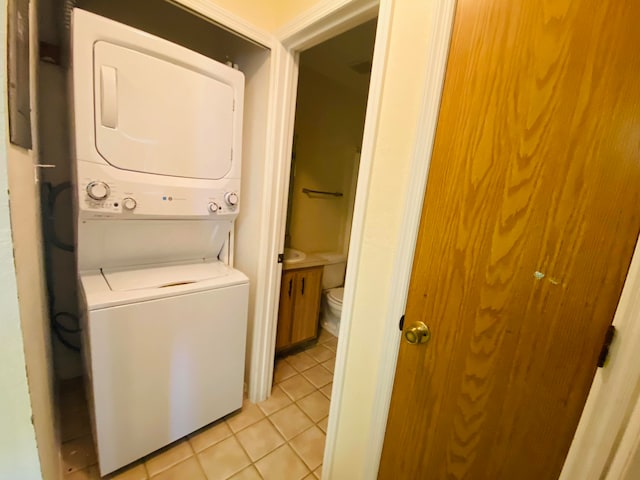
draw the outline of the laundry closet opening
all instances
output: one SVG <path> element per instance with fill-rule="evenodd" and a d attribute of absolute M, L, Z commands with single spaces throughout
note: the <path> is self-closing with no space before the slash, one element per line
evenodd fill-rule
<path fill-rule="evenodd" d="M 139 424 L 145 410 L 166 412 L 151 421 L 143 420 L 144 439 L 128 436 L 132 446 L 155 437 L 169 440 L 122 460 L 101 452 L 100 472 L 106 474 L 241 407 L 245 364 L 245 323 L 234 325 L 234 317 L 249 318 L 246 327 L 251 335 L 258 264 L 255 239 L 259 237 L 265 165 L 271 58 L 270 49 L 173 3 L 162 1 L 84 0 L 68 2 L 44 0 L 38 4 L 41 59 L 37 78 L 41 163 L 56 166 L 42 171 L 44 238 L 56 378 L 63 382 L 59 398 L 62 450 L 66 473 L 95 468 L 96 455 L 72 459 L 71 452 L 93 451 L 89 416 L 95 417 L 101 402 L 111 417 L 97 429 L 118 429 L 122 432 L 96 439 L 97 444 L 122 437 L 123 425 Z M 107 162 L 88 184 L 73 170 L 78 144 L 73 148 L 73 131 L 93 128 L 112 128 L 116 121 L 133 119 L 129 105 L 147 102 L 155 97 L 163 116 L 153 118 L 144 110 L 158 140 L 189 137 L 185 124 L 225 125 L 234 132 L 242 132 L 238 145 L 230 141 L 230 168 L 213 169 L 225 161 L 206 161 L 218 147 L 206 148 L 208 137 L 197 131 L 198 148 L 185 148 L 167 162 L 165 152 L 143 156 L 120 148 L 116 163 L 113 145 L 100 144 L 96 133 L 95 158 L 84 164 Z M 138 31 L 115 43 L 97 37 L 84 45 L 85 82 L 84 105 L 94 104 L 95 115 L 80 117 L 75 109 L 75 128 L 71 121 L 72 98 L 80 99 L 71 63 L 73 5 L 85 12 L 88 23 L 84 33 L 99 30 L 112 21 Z M 109 388 L 96 387 L 97 370 L 82 378 L 88 356 L 95 359 L 103 352 L 119 352 L 106 365 L 107 371 L 122 360 L 125 374 Z M 125 304 L 132 315 L 103 323 L 112 333 L 95 328 L 88 348 L 86 321 L 93 314 L 97 322 Z M 238 399 L 206 420 L 207 394 L 232 391 Z M 226 68 L 225 78 L 244 76 L 244 99 L 238 102 L 235 84 L 209 80 Z M 219 98 L 228 102 L 233 114 L 217 123 L 209 117 Z M 138 401 L 118 404 L 108 394 L 135 389 Z M 150 367 L 163 366 L 168 375 L 147 374 L 132 361 L 140 360 Z M 118 104 L 117 117 L 105 99 L 114 92 L 131 102 Z M 218 360 L 194 362 L 193 351 L 218 352 Z M 143 395 L 152 382 L 161 383 L 170 395 Z M 77 225 L 92 223 L 97 229 L 88 236 L 73 231 L 77 216 Z M 208 185 L 229 174 L 235 190 Z M 89 268 L 83 263 L 88 244 L 99 254 Z M 88 392 L 90 407 L 82 406 L 83 388 L 92 381 L 94 390 Z M 152 50 L 165 40 L 175 45 L 166 54 Z M 248 308 L 244 295 L 213 293 L 222 290 L 238 292 L 241 285 L 248 290 Z M 219 373 L 233 368 L 237 373 L 231 386 Z M 184 197 L 159 192 L 157 185 L 185 193 Z M 130 412 L 128 422 L 112 414 L 121 407 Z M 194 338 L 187 325 L 201 328 L 208 334 Z M 89 283 L 100 284 L 105 296 L 100 301 Z M 157 204 L 174 208 L 167 214 L 149 210 Z M 154 311 L 138 309 L 152 300 L 159 306 Z M 127 83 L 126 71 L 136 72 L 136 83 Z M 104 267 L 99 262 L 106 257 L 121 259 Z M 121 143 L 145 143 L 122 135 Z M 224 333 L 208 328 L 216 322 L 225 328 Z M 237 110 L 242 114 L 242 129 L 236 128 Z M 211 65 L 215 59 L 219 66 L 191 68 L 184 65 Z M 87 222 L 79 213 L 93 207 Z M 170 355 L 158 355 L 164 342 Z M 141 175 L 150 181 L 146 190 L 142 185 Z M 184 84 L 201 88 L 196 95 Z M 185 251 L 185 256 L 175 255 L 177 246 Z M 230 308 L 242 304 L 245 312 Z M 137 178 L 124 180 L 129 171 Z M 78 289 L 78 272 L 84 289 Z M 145 237 L 152 247 L 145 251 Z M 108 180 L 107 169 L 116 181 Z M 156 132 L 168 132 L 164 139 Z M 189 431 L 180 425 L 194 425 Z M 151 278 L 155 284 L 144 287 Z"/>
<path fill-rule="evenodd" d="M 293 133 L 283 265 L 275 349 L 276 354 L 272 398 L 291 398 L 295 404 L 287 408 L 293 413 L 300 411 L 305 415 L 292 415 L 290 430 L 305 429 L 309 420 L 316 425 L 301 433 L 314 441 L 316 458 L 322 459 L 332 389 L 341 316 L 346 268 L 349 257 L 349 245 L 366 112 L 377 20 L 372 19 L 300 53 L 298 83 Z"/>
<path fill-rule="evenodd" d="M 254 240 L 259 236 L 260 212 L 266 143 L 266 132 L 271 53 L 268 48 L 234 33 L 174 3 L 161 0 L 138 0 L 133 4 L 125 0 L 81 0 L 74 2 L 64 2 L 170 41 L 220 62 L 235 65 L 245 76 L 242 152 L 241 209 L 235 225 L 234 266 L 245 273 L 250 279 L 249 323 L 253 320 L 254 293 L 257 277 L 257 254 Z M 81 344 L 77 327 L 78 303 L 75 274 L 73 216 L 71 188 L 71 161 L 69 97 L 67 78 L 69 73 L 69 11 L 62 8 L 62 1 L 44 0 L 39 4 L 39 26 L 41 41 L 46 46 L 61 47 L 59 56 L 47 56 L 48 49 L 42 52 L 38 75 L 39 133 L 43 162 L 57 167 L 42 170 L 43 194 L 49 290 L 53 302 L 52 315 L 62 312 L 56 319 L 53 338 L 56 376 L 60 379 L 79 377 L 82 372 L 79 352 L 73 348 Z M 176 84 L 166 95 L 179 97 L 185 94 Z"/>

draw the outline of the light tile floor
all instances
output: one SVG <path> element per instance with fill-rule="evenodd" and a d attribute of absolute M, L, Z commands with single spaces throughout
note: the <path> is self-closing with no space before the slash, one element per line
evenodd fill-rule
<path fill-rule="evenodd" d="M 245 400 L 242 409 L 107 477 L 114 480 L 251 480 L 255 479 L 274 480 L 320 479 L 332 385 L 337 339 L 321 329 L 318 343 L 304 351 L 277 361 L 274 374 L 274 383 L 271 398 L 258 404 L 252 404 Z M 81 381 L 66 381 L 60 392 L 62 455 L 65 471 L 65 480 L 95 480 L 100 478 L 90 428 L 89 417 Z"/>

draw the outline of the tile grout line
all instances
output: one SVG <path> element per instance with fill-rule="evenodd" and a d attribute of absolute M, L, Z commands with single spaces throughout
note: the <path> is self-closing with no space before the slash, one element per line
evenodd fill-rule
<path fill-rule="evenodd" d="M 309 465 L 298 453 L 294 446 L 290 444 L 290 442 L 291 441 L 287 442 L 296 455 L 298 456 L 307 467 L 310 471 L 312 475 L 314 471 Z M 291 439 L 292 440 L 302 434 L 315 427 L 322 431 L 316 424 L 312 424 L 312 425 L 299 434 L 295 437 Z M 321 461 L 320 466 L 323 465 Z M 326 440 L 326 434 L 325 436 L 325 442 Z M 317 469 L 318 467 L 319 466 L 315 467 Z M 323 449 L 324 451 L 324 446 Z"/>
<path fill-rule="evenodd" d="M 191 443 L 191 437 L 190 439 L 188 435 L 184 437 L 192 452 L 192 456 L 195 457 L 196 463 L 197 463 L 199 468 L 205 479 L 209 480 L 209 477 L 204 469 L 197 452 L 196 453 L 195 449 Z M 188 458 L 184 460 L 182 461 L 185 462 L 189 459 Z M 151 480 L 151 477 L 148 478 Z"/>
<path fill-rule="evenodd" d="M 311 422 L 312 426 L 317 426 L 317 422 L 318 423 L 326 418 L 324 415 L 320 420 L 316 422 L 309 416 L 305 410 L 298 405 L 298 401 L 293 401 L 292 405 L 297 406 L 306 418 Z M 282 435 L 282 434 L 278 428 L 275 424 L 271 419 L 271 414 L 267 418 L 277 431 Z M 297 434 L 293 438 L 289 440 L 285 439 L 287 443 L 291 440 L 307 430 L 312 427 L 308 427 L 308 428 Z M 301 398 L 300 400 L 307 397 L 311 395 L 316 392 L 312 392 L 306 396 Z M 322 393 L 317 388 L 316 391 Z M 318 427 L 321 431 L 323 430 L 319 427 Z M 272 412 L 275 414 L 276 412 Z M 282 410 L 285 408 L 281 409 Z"/>
<path fill-rule="evenodd" d="M 249 454 L 248 450 L 244 446 L 240 440 L 237 436 L 237 434 L 255 425 L 260 422 L 265 418 L 267 418 L 266 414 L 265 417 L 249 425 L 242 429 L 237 432 L 233 432 L 233 436 L 244 452 L 247 457 L 250 461 L 250 466 L 254 465 L 257 461 L 272 452 L 269 452 L 265 455 L 259 458 L 254 462 Z M 234 473 L 230 476 L 226 478 L 228 478 L 242 471 L 249 466 L 245 466 L 245 467 Z M 257 466 L 256 469 L 257 471 Z"/>
<path fill-rule="evenodd" d="M 271 414 L 266 417 L 276 430 L 283 438 L 285 440 L 285 444 L 289 446 L 296 456 L 307 468 L 311 474 L 315 476 L 313 471 L 305 461 L 298 453 L 291 443 L 291 441 L 314 427 L 318 428 L 325 436 L 325 442 L 326 440 L 326 433 L 318 426 L 318 422 L 323 420 L 325 417 L 324 415 L 317 423 L 309 416 L 305 410 L 298 405 L 298 401 L 289 397 L 292 401 L 291 405 L 295 405 L 311 423 L 311 425 L 295 435 L 290 439 L 286 439 L 282 433 L 271 419 Z M 315 391 L 310 393 L 306 396 L 299 399 L 300 400 L 309 396 L 316 392 L 320 392 L 322 394 L 318 388 L 315 388 Z M 281 446 L 269 452 L 271 453 Z M 283 390 L 287 396 L 289 395 Z M 278 412 L 273 412 L 272 415 L 276 413 Z"/>
<path fill-rule="evenodd" d="M 298 403 L 301 400 L 319 391 L 324 398 L 330 401 L 331 399 L 319 389 L 326 387 L 330 382 L 319 387 L 312 383 L 303 373 L 319 365 L 333 377 L 334 373 L 329 370 L 320 362 L 308 354 L 306 355 L 314 361 L 314 365 L 300 370 L 290 363 L 285 356 L 281 361 L 286 362 L 296 373 L 283 379 L 279 382 L 274 382 L 274 386 L 278 386 L 291 403 L 283 407 L 277 409 L 268 414 L 265 412 L 259 404 L 255 404 L 264 417 L 250 424 L 235 432 L 231 429 L 226 420 L 225 421 L 234 438 L 250 461 L 250 464 L 231 474 L 228 479 L 252 466 L 261 478 L 263 477 L 256 465 L 260 461 L 278 449 L 286 445 L 308 470 L 311 475 L 315 476 L 315 471 L 322 466 L 322 463 L 314 469 L 303 459 L 291 443 L 292 440 L 315 427 L 326 437 L 326 433 L 323 429 L 319 427 L 318 423 L 324 420 L 327 416 L 323 416 L 319 421 L 314 421 Z M 271 425 L 284 442 L 261 456 L 254 461 L 238 437 L 241 432 L 250 428 L 265 419 Z M 298 433 L 290 439 L 287 439 L 275 424 L 271 418 L 271 416 L 292 405 L 295 405 L 311 423 L 308 427 Z M 298 374 L 314 387 L 314 391 L 295 400 L 280 384 Z M 194 451 L 196 458 L 201 469 L 204 470 L 201 464 L 197 453 Z M 215 443 L 211 447 L 225 440 Z M 323 361 L 328 361 L 332 358 L 330 358 Z M 189 445 L 193 450 L 193 445 Z"/>

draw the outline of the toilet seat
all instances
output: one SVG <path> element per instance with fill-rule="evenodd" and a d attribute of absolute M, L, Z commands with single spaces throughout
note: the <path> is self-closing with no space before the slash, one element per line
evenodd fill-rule
<path fill-rule="evenodd" d="M 344 287 L 337 287 L 339 288 L 334 288 L 327 290 L 327 299 L 330 301 L 334 302 L 336 304 L 342 305 L 343 301 L 344 291 Z"/>

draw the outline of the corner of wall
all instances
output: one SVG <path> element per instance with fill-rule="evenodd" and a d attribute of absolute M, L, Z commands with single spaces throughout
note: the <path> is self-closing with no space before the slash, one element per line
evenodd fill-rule
<path fill-rule="evenodd" d="M 34 428 L 31 422 L 32 414 L 26 371 L 26 364 L 20 320 L 17 288 L 14 264 L 9 205 L 7 166 L 9 154 L 8 147 L 8 129 L 6 95 L 7 61 L 7 53 L 4 47 L 0 56 L 0 91 L 3 97 L 0 109 L 0 129 L 4 132 L 0 142 L 0 329 L 2 333 L 0 339 L 0 408 L 0 478 L 23 478 L 36 479 L 41 478 L 41 474 Z M 0 15 L 0 31 L 6 46 L 7 4 L 4 2 Z"/>

